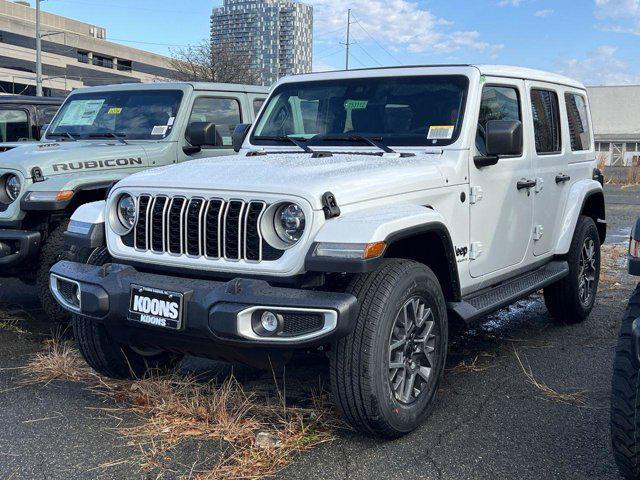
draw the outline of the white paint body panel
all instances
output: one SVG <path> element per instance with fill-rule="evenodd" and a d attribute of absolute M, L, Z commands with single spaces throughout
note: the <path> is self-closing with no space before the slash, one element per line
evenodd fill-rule
<path fill-rule="evenodd" d="M 106 201 L 98 201 L 80 205 L 74 212 L 71 217 L 71 220 L 91 224 L 100 224 L 105 222 L 105 209 Z"/>

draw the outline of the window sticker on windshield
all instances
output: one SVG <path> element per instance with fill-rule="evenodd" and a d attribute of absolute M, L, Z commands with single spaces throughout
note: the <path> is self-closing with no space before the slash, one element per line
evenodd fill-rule
<path fill-rule="evenodd" d="M 344 108 L 347 110 L 359 110 L 366 109 L 368 104 L 368 100 L 346 100 L 344 104 Z"/>
<path fill-rule="evenodd" d="M 175 117 L 171 116 L 168 120 L 167 122 L 167 126 L 172 126 L 175 120 Z"/>
<path fill-rule="evenodd" d="M 165 135 L 168 129 L 168 126 L 164 125 L 158 125 L 154 126 L 151 132 L 151 135 Z"/>
<path fill-rule="evenodd" d="M 104 99 L 97 99 L 95 100 L 80 100 L 72 101 L 65 110 L 63 117 L 58 125 L 62 126 L 67 126 L 71 125 L 76 126 L 92 125 L 105 101 Z"/>
<path fill-rule="evenodd" d="M 428 132 L 427 139 L 432 140 L 440 140 L 451 139 L 453 136 L 453 134 L 455 127 L 450 125 L 448 126 L 430 126 Z"/>
<path fill-rule="evenodd" d="M 122 112 L 122 108 L 120 107 L 111 107 L 113 108 L 109 108 L 108 113 L 110 115 L 117 115 L 121 113 Z"/>

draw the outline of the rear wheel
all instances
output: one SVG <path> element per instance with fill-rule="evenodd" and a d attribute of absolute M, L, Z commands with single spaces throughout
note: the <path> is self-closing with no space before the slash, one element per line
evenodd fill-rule
<path fill-rule="evenodd" d="M 634 338 L 632 330 L 634 320 L 640 317 L 640 283 L 630 300 L 621 326 L 614 359 L 614 369 L 612 383 L 611 410 L 611 438 L 614 456 L 620 472 L 624 478 L 631 480 L 640 480 L 640 364 L 634 345 Z"/>
<path fill-rule="evenodd" d="M 159 351 L 146 351 L 138 349 L 116 342 L 101 323 L 75 314 L 72 318 L 72 324 L 74 335 L 81 353 L 89 365 L 100 374 L 112 378 L 143 378 L 147 372 L 152 370 L 164 372 L 173 368 L 183 355 Z M 109 262 L 111 258 L 106 247 L 101 247 L 90 252 L 86 263 L 97 265 L 102 265 Z"/>
<path fill-rule="evenodd" d="M 333 344 L 330 356 L 332 386 L 336 402 L 346 420 L 354 427 L 361 431 L 386 437 L 398 437 L 411 431 L 421 424 L 429 415 L 444 370 L 447 348 L 447 315 L 444 298 L 438 280 L 428 267 L 413 261 L 390 258 L 376 272 L 357 277 L 348 290 L 358 298 L 360 310 L 353 333 Z"/>
<path fill-rule="evenodd" d="M 544 298 L 548 311 L 555 320 L 564 323 L 577 323 L 586 319 L 594 306 L 598 286 L 600 270 L 600 241 L 598 231 L 594 222 L 590 217 L 580 216 L 577 223 L 569 252 L 565 258 L 569 266 L 569 274 L 554 284 L 544 288 Z"/>

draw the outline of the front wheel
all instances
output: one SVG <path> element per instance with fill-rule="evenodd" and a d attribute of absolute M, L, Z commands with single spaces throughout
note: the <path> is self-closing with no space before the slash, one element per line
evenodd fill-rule
<path fill-rule="evenodd" d="M 612 382 L 611 409 L 611 439 L 614 456 L 619 470 L 623 477 L 629 480 L 640 480 L 640 362 L 634 345 L 635 341 L 632 331 L 634 320 L 640 318 L 640 283 L 636 288 L 630 300 L 621 325 L 614 360 L 614 368 Z"/>
<path fill-rule="evenodd" d="M 447 350 L 448 325 L 444 296 L 436 276 L 428 267 L 410 260 L 389 259 L 376 272 L 356 277 L 347 291 L 356 296 L 360 304 L 360 310 L 353 333 L 333 344 L 330 355 L 331 382 L 336 402 L 344 417 L 354 428 L 367 433 L 392 438 L 401 436 L 415 429 L 429 416 L 444 369 Z"/>
<path fill-rule="evenodd" d="M 563 323 L 578 323 L 586 319 L 594 306 L 599 280 L 601 255 L 599 233 L 592 218 L 584 216 L 579 216 L 569 251 L 565 258 L 569 266 L 569 272 L 567 276 L 543 290 L 545 303 L 550 314 L 557 321 Z"/>

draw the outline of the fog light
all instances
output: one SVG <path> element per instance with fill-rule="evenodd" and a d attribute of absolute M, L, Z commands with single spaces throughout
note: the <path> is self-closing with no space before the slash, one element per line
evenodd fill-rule
<path fill-rule="evenodd" d="M 277 315 L 269 311 L 265 311 L 261 317 L 261 324 L 265 331 L 271 333 L 275 332 L 278 328 L 279 324 L 279 319 Z"/>

